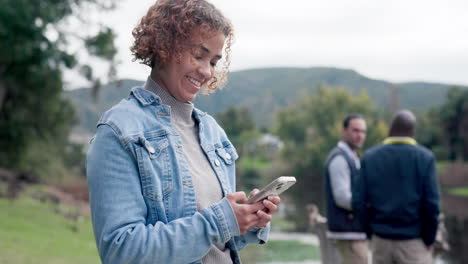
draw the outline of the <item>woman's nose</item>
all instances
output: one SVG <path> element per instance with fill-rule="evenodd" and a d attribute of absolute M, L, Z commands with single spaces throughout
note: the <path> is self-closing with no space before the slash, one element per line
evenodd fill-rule
<path fill-rule="evenodd" d="M 209 79 L 211 79 L 213 72 L 212 73 L 212 68 L 209 62 L 204 62 L 202 63 L 201 63 L 198 70 L 199 72 L 203 77 L 204 78 L 208 80 Z"/>

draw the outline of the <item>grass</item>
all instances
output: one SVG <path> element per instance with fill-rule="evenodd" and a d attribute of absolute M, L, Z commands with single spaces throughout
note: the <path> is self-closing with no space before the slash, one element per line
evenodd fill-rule
<path fill-rule="evenodd" d="M 33 199 L 28 195 L 24 195 L 16 200 L 0 199 L 0 264 L 34 264 L 39 263 L 62 264 L 100 263 L 92 231 L 92 226 L 89 217 L 84 217 L 77 221 L 70 220 L 56 213 L 57 210 L 75 210 L 71 208 L 66 208 L 62 205 L 58 205 Z M 302 261 L 312 259 L 319 259 L 319 248 L 296 241 L 270 241 L 264 245 L 250 245 L 240 253 L 244 264 L 261 262 Z M 280 223 L 279 219 L 274 219 L 277 226 L 276 230 L 286 229 L 291 226 L 289 222 Z"/>
<path fill-rule="evenodd" d="M 459 196 L 468 197 L 468 187 L 455 187 L 457 188 L 452 188 L 448 190 L 449 193 L 453 195 Z"/>
<path fill-rule="evenodd" d="M 293 221 L 283 218 L 276 216 L 278 215 L 273 215 L 273 218 L 271 222 L 271 230 L 277 232 L 283 232 L 294 231 L 296 227 L 296 223 Z"/>
<path fill-rule="evenodd" d="M 27 264 L 46 263 L 57 264 L 100 263 L 93 236 L 90 218 L 85 218 L 78 221 L 69 220 L 54 212 L 55 205 L 40 202 L 31 198 L 25 197 L 17 200 L 12 200 L 0 199 L 0 264 L 12 263 L 19 264 Z"/>
<path fill-rule="evenodd" d="M 241 251 L 241 256 L 243 263 L 250 264 L 248 263 L 265 262 L 300 262 L 306 260 L 319 260 L 320 258 L 319 247 L 307 244 L 297 241 L 289 241 L 285 240 L 277 241 L 273 240 L 263 245 L 249 245 L 248 247 Z"/>

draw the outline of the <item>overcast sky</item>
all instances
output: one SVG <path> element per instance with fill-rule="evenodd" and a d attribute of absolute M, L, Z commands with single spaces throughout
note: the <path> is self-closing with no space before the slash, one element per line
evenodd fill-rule
<path fill-rule="evenodd" d="M 287 0 L 211 0 L 233 23 L 236 34 L 236 39 L 233 49 L 231 71 L 265 67 L 307 67 L 322 66 L 353 69 L 368 77 L 396 82 L 413 81 L 426 81 L 468 85 L 468 0 L 462 0 Z M 154 0 L 120 0 L 118 9 L 108 14 L 99 14 L 104 22 L 110 24 L 118 34 L 117 45 L 119 49 L 118 58 L 121 63 L 118 69 L 119 77 L 144 80 L 149 72 L 149 68 L 132 61 L 129 49 L 133 39 L 130 33 L 138 21 L 145 13 Z"/>

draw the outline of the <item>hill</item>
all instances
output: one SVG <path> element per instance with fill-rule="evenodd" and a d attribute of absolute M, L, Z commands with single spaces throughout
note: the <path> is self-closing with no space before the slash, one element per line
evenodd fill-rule
<path fill-rule="evenodd" d="M 313 67 L 315 68 L 270 68 L 246 70 L 231 73 L 228 85 L 223 89 L 208 96 L 198 96 L 194 102 L 197 107 L 213 115 L 223 110 L 228 106 L 233 105 L 245 107 L 249 109 L 258 125 L 269 127 L 273 124 L 276 112 L 282 108 L 294 103 L 301 94 L 314 91 L 320 85 L 344 88 L 355 95 L 363 91 L 367 92 L 377 106 L 384 108 L 389 108 L 389 98 L 397 91 L 399 102 L 401 107 L 417 110 L 424 110 L 442 103 L 449 88 L 453 86 L 449 84 L 419 82 L 397 83 L 367 78 L 353 70 L 333 68 Z M 65 92 L 65 96 L 75 104 L 80 123 L 77 128 L 76 132 L 84 132 L 93 133 L 97 120 L 102 113 L 123 98 L 127 97 L 131 87 L 142 84 L 144 81 L 128 80 L 123 80 L 118 83 L 111 83 L 102 87 L 97 101 L 92 100 L 90 89 L 83 88 Z"/>

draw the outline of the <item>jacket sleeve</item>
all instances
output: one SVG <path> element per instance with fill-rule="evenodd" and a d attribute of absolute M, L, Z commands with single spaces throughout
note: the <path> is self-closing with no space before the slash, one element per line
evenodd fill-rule
<path fill-rule="evenodd" d="M 360 173 L 354 178 L 352 188 L 352 206 L 354 215 L 362 224 L 366 233 L 368 238 L 372 237 L 371 236 L 372 232 L 370 225 L 369 216 L 369 204 L 367 192 L 367 165 L 364 158 L 361 165 Z"/>
<path fill-rule="evenodd" d="M 234 237 L 234 242 L 238 250 L 241 250 L 247 246 L 247 244 L 265 244 L 268 240 L 271 225 L 268 223 L 267 227 L 261 228 L 253 227 L 248 230 L 245 234 L 240 236 Z"/>
<path fill-rule="evenodd" d="M 138 168 L 133 155 L 122 144 L 117 133 L 108 125 L 100 125 L 94 140 L 90 147 L 87 158 L 87 172 L 93 227 L 98 249 L 102 262 L 115 264 L 124 263 L 191 263 L 201 259 L 206 253 L 213 243 L 224 243 L 239 235 L 239 229 L 232 209 L 228 201 L 224 198 L 219 202 L 189 217 L 180 218 L 168 223 L 158 222 L 154 224 L 147 224 L 147 214 L 148 210 L 142 192 Z"/>
<path fill-rule="evenodd" d="M 425 175 L 423 175 L 423 190 L 421 210 L 422 228 L 422 239 L 427 246 L 434 244 L 438 226 L 438 219 L 440 211 L 439 204 L 439 192 L 437 180 L 435 164 L 435 160 L 433 156 L 432 156 L 426 171 Z"/>

